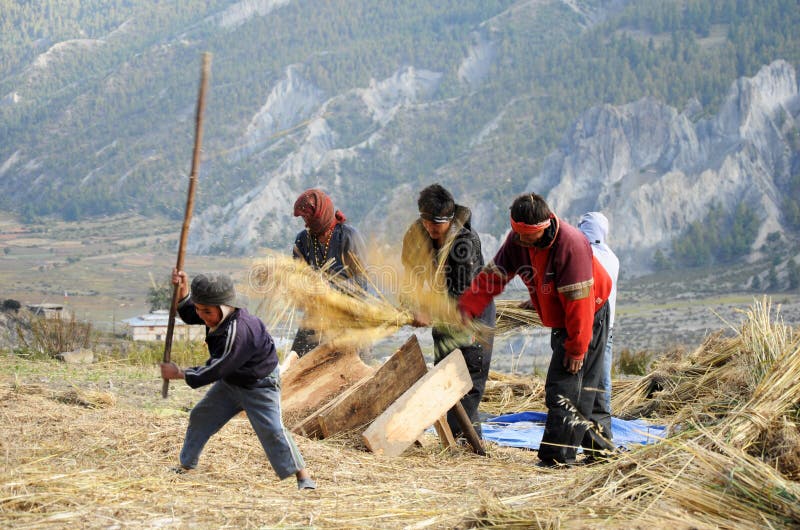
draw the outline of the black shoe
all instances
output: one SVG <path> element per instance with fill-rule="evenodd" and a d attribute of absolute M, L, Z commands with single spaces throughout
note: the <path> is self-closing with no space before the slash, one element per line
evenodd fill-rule
<path fill-rule="evenodd" d="M 544 468 L 555 469 L 571 468 L 577 465 L 575 461 L 560 462 L 553 460 L 540 460 L 536 465 L 536 467 Z"/>

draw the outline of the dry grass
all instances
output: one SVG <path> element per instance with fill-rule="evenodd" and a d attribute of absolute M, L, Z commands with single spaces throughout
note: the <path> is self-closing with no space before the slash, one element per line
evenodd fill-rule
<path fill-rule="evenodd" d="M 518 330 L 522 327 L 542 327 L 542 323 L 536 311 L 531 309 L 525 309 L 520 307 L 521 301 L 515 300 L 496 300 L 497 317 L 496 320 L 496 334 L 503 334 Z"/>
<path fill-rule="evenodd" d="M 768 301 L 754 304 L 735 338 L 725 339 L 717 334 L 686 358 L 670 358 L 659 365 L 659 371 L 624 389 L 614 402 L 627 411 L 655 415 L 668 423 L 674 435 L 661 443 L 634 450 L 605 463 L 576 469 L 560 484 L 550 489 L 539 489 L 525 495 L 487 502 L 483 511 L 470 519 L 479 526 L 505 528 L 649 528 L 653 527 L 702 528 L 788 528 L 800 525 L 800 470 L 797 466 L 800 453 L 800 334 L 773 318 Z"/>
<path fill-rule="evenodd" d="M 126 407 L 87 408 L 58 399 L 62 396 L 35 385 L 10 384 L 7 380 L 0 390 L 2 417 L 0 444 L 4 464 L 0 470 L 0 525 L 15 528 L 224 528 L 395 528 L 422 523 L 421 527 L 455 527 L 479 502 L 464 503 L 464 492 L 475 491 L 490 496 L 515 494 L 530 487 L 530 478 L 517 472 L 532 465 L 533 452 L 497 448 L 486 459 L 464 451 L 442 454 L 436 441 L 427 438 L 425 447 L 412 449 L 400 459 L 382 458 L 353 448 L 340 440 L 316 441 L 295 437 L 320 488 L 310 493 L 297 492 L 293 479 L 278 482 L 245 418 L 237 417 L 209 442 L 197 471 L 180 476 L 168 471 L 176 462 L 186 425 L 185 413 L 131 409 Z M 151 389 L 156 395 L 161 384 L 155 379 Z"/>
<path fill-rule="evenodd" d="M 303 314 L 302 326 L 317 330 L 324 342 L 343 348 L 368 346 L 395 333 L 401 328 L 413 324 L 414 314 L 408 309 L 395 303 L 385 296 L 373 285 L 362 288 L 350 281 L 332 274 L 328 269 L 316 270 L 302 261 L 282 255 L 275 254 L 267 257 L 253 267 L 250 277 L 250 296 L 270 300 L 276 305 L 300 310 Z M 422 307 L 435 324 L 449 326 L 457 330 L 465 330 L 454 301 L 439 291 L 415 292 L 414 306 Z M 477 324 L 472 328 L 466 328 L 467 332 L 480 330 Z"/>
<path fill-rule="evenodd" d="M 28 354 L 54 356 L 60 353 L 72 351 L 81 348 L 87 348 L 91 345 L 92 331 L 92 324 L 78 321 L 73 313 L 67 317 L 58 315 L 54 318 L 47 318 L 35 315 L 27 310 L 21 310 L 16 317 L 17 321 L 16 331 L 21 350 Z"/>
<path fill-rule="evenodd" d="M 481 411 L 491 415 L 498 415 L 509 413 L 536 410 L 547 410 L 544 401 L 544 385 L 542 380 L 536 376 L 513 375 L 490 371 L 480 409 Z"/>
<path fill-rule="evenodd" d="M 125 382 L 139 368 L 107 365 L 64 371 L 56 362 L 17 363 L 17 376 L 5 369 L 0 384 L 0 485 L 0 525 L 9 528 L 470 528 L 794 528 L 800 524 L 799 444 L 800 362 L 797 332 L 780 324 L 766 303 L 753 306 L 734 338 L 711 337 L 703 347 L 688 355 L 672 357 L 656 367 L 660 371 L 634 382 L 617 384 L 616 404 L 644 412 L 668 423 L 674 434 L 663 442 L 624 453 L 604 463 L 568 469 L 544 470 L 534 467 L 536 452 L 490 446 L 487 459 L 466 451 L 442 452 L 432 436 L 394 460 L 358 450 L 346 435 L 321 442 L 295 437 L 320 488 L 310 493 L 297 492 L 293 479 L 278 483 L 247 421 L 238 416 L 209 442 L 197 471 L 184 475 L 172 474 L 186 425 L 186 412 L 203 392 L 179 388 L 156 407 L 144 408 L 131 399 L 133 389 L 157 397 L 161 386 L 155 369 L 147 382 Z M 541 380 L 493 373 L 481 409 L 493 414 L 541 407 Z M 657 377 L 661 390 L 650 388 Z"/>

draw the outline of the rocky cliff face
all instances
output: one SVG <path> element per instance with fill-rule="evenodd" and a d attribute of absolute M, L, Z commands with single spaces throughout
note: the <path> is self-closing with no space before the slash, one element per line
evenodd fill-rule
<path fill-rule="evenodd" d="M 204 211 L 194 224 L 190 240 L 191 251 L 202 253 L 222 250 L 245 254 L 250 253 L 259 247 L 280 245 L 289 248 L 295 234 L 303 227 L 302 222 L 292 216 L 292 205 L 301 192 L 310 187 L 323 187 L 335 200 L 337 207 L 346 208 L 337 198 L 343 195 L 336 192 L 342 185 L 339 167 L 342 161 L 357 158 L 359 150 L 371 148 L 381 140 L 382 129 L 390 125 L 399 109 L 406 109 L 422 103 L 435 91 L 441 77 L 440 73 L 408 67 L 383 80 L 373 80 L 368 87 L 355 89 L 346 94 L 323 100 L 321 91 L 303 79 L 290 67 L 285 80 L 277 85 L 260 111 L 252 120 L 242 143 L 247 148 L 234 156 L 260 156 L 258 148 L 274 149 L 260 144 L 278 132 L 290 130 L 289 140 L 297 144 L 276 169 L 263 176 L 261 185 L 223 206 L 212 206 Z M 350 145 L 329 123 L 335 105 L 344 105 L 355 110 L 374 132 Z M 320 181 L 320 173 L 334 174 L 333 180 Z"/>
<path fill-rule="evenodd" d="M 702 219 L 714 202 L 730 212 L 741 201 L 760 213 L 762 223 L 754 249 L 759 247 L 769 233 L 781 230 L 781 185 L 789 180 L 792 163 L 792 152 L 787 134 L 797 129 L 800 106 L 796 72 L 788 62 L 776 61 L 762 69 L 755 77 L 736 80 L 715 117 L 699 118 L 703 111 L 695 100 L 680 111 L 650 99 L 643 99 L 627 105 L 595 107 L 587 111 L 568 133 L 561 148 L 549 156 L 542 172 L 529 182 L 528 189 L 544 194 L 552 208 L 562 217 L 574 221 L 585 211 L 602 210 L 611 220 L 611 242 L 630 272 L 648 270 L 655 249 L 664 248 L 692 222 Z"/>
<path fill-rule="evenodd" d="M 611 220 L 611 242 L 629 273 L 646 272 L 651 266 L 655 249 L 665 249 L 692 222 L 703 219 L 712 203 L 731 211 L 742 201 L 761 215 L 761 227 L 753 249 L 759 248 L 769 233 L 781 230 L 781 187 L 789 180 L 793 163 L 789 135 L 798 128 L 800 100 L 795 69 L 785 61 L 777 61 L 763 68 L 755 77 L 736 80 L 716 115 L 709 116 L 696 100 L 679 110 L 647 98 L 626 105 L 594 107 L 586 111 L 566 134 L 562 146 L 548 157 L 540 174 L 531 179 L 525 190 L 544 194 L 555 212 L 572 223 L 585 211 L 602 210 Z M 224 249 L 247 254 L 262 246 L 287 246 L 302 224 L 290 215 L 293 201 L 307 187 L 322 186 L 336 198 L 344 196 L 342 162 L 357 160 L 364 149 L 399 150 L 398 146 L 386 141 L 384 131 L 393 126 L 398 112 L 408 113 L 448 103 L 431 101 L 442 74 L 408 67 L 370 85 L 330 99 L 290 68 L 284 81 L 278 84 L 246 131 L 243 143 L 249 146 L 251 156 L 258 156 L 260 141 L 285 128 L 296 128 L 291 141 L 297 143 L 278 168 L 264 175 L 262 185 L 226 205 L 211 207 L 197 219 L 190 240 L 196 253 Z M 367 215 L 354 221 L 368 237 L 376 234 L 389 241 L 401 238 L 402 229 L 413 219 L 417 188 L 406 183 L 366 207 Z M 334 125 L 337 105 L 361 115 L 370 134 L 347 140 Z M 476 200 L 472 205 L 478 230 L 485 230 L 485 220 L 503 214 L 508 205 Z M 480 82 L 479 56 L 490 55 L 490 46 L 478 43 L 479 50 L 471 50 L 465 64 L 463 82 L 470 84 Z M 484 233 L 485 253 L 492 254 L 502 239 L 503 233 Z M 464 189 L 475 188 L 476 184 L 464 183 Z M 355 201 L 365 200 L 356 190 Z M 320 179 L 322 172 L 334 178 Z M 340 199 L 336 206 L 348 208 Z M 483 134 L 492 135 L 490 125 Z"/>

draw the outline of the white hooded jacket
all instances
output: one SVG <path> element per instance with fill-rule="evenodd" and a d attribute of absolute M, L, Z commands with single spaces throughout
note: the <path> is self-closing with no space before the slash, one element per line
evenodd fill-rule
<path fill-rule="evenodd" d="M 600 212 L 587 212 L 581 217 L 577 226 L 581 230 L 588 240 L 591 245 L 594 255 L 612 279 L 612 289 L 608 299 L 609 305 L 609 328 L 613 327 L 614 323 L 617 292 L 617 284 L 620 266 L 618 258 L 606 243 L 609 230 L 609 222 L 605 215 Z"/>

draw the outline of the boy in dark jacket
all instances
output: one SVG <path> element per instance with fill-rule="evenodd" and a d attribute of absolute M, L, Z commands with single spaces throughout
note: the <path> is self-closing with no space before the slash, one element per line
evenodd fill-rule
<path fill-rule="evenodd" d="M 231 278 L 222 274 L 199 274 L 193 279 L 190 296 L 186 272 L 173 269 L 172 283 L 179 286 L 181 300 L 177 309 L 181 319 L 188 324 L 206 324 L 206 341 L 210 356 L 205 365 L 183 369 L 172 363 L 161 363 L 161 371 L 163 379 L 184 379 L 190 387 L 196 388 L 213 383 L 211 388 L 192 410 L 180 458 L 179 472 L 196 468 L 200 454 L 208 440 L 239 412 L 244 410 L 260 441 L 273 468 L 281 480 L 293 474 L 297 477 L 298 489 L 315 489 L 316 485 L 306 470 L 303 459 L 291 436 L 283 426 L 280 405 L 281 399 L 277 352 L 273 341 L 261 320 L 236 305 L 236 294 Z"/>
<path fill-rule="evenodd" d="M 404 236 L 402 251 L 402 260 L 404 268 L 404 295 L 421 290 L 426 285 L 433 291 L 446 292 L 455 302 L 483 266 L 480 237 L 471 227 L 471 213 L 469 208 L 456 204 L 451 194 L 439 184 L 433 184 L 420 191 L 418 202 L 420 218 L 411 225 Z M 472 389 L 460 400 L 476 430 L 480 434 L 478 407 L 483 395 L 489 372 L 493 345 L 493 332 L 477 340 L 473 337 L 465 337 L 449 328 L 434 326 L 432 332 L 434 343 L 434 362 L 437 364 L 458 347 L 464 356 L 473 384 Z M 495 307 L 493 301 L 486 305 L 477 319 L 491 329 L 495 327 Z M 463 433 L 453 411 L 448 413 L 448 423 L 456 438 Z M 426 321 L 419 321 L 420 325 L 428 325 Z"/>

